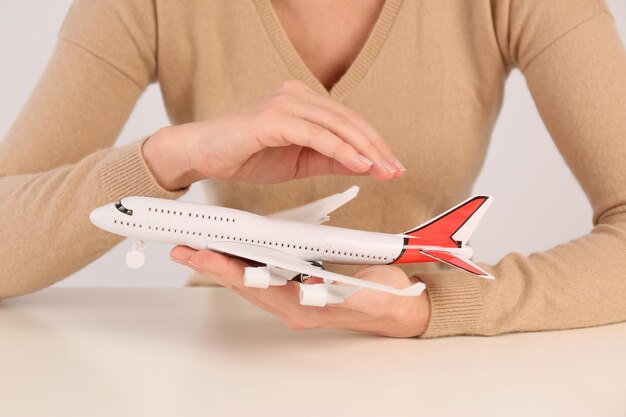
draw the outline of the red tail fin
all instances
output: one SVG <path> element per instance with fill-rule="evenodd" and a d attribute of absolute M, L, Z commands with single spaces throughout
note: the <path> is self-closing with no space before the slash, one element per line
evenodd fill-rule
<path fill-rule="evenodd" d="M 423 239 L 414 243 L 421 245 L 431 245 L 443 247 L 462 247 L 469 239 L 491 202 L 491 197 L 485 196 L 477 196 L 469 199 L 421 225 L 414 229 L 406 232 L 404 234 L 414 238 Z"/>

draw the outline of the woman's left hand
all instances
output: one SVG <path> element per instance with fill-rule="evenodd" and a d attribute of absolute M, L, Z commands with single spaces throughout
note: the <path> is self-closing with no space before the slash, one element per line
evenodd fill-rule
<path fill-rule="evenodd" d="M 289 281 L 286 286 L 276 286 L 265 289 L 250 288 L 243 285 L 244 268 L 250 265 L 241 260 L 207 250 L 198 251 L 185 246 L 176 246 L 170 254 L 173 260 L 209 277 L 219 284 L 231 290 L 256 305 L 276 316 L 291 329 L 337 328 L 368 332 L 391 337 L 415 337 L 425 332 L 430 318 L 430 303 L 426 291 L 417 297 L 397 296 L 364 288 L 357 291 L 340 304 L 330 304 L 323 308 L 300 305 L 298 283 Z M 382 265 L 368 267 L 358 272 L 355 276 L 362 279 L 379 282 L 400 288 L 405 287 L 413 283 L 401 269 L 394 266 Z M 307 283 L 320 282 L 319 278 L 311 278 Z"/>

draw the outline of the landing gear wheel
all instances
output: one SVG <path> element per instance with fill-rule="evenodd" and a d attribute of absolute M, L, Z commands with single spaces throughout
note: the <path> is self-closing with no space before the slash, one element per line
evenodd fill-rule
<path fill-rule="evenodd" d="M 143 266 L 145 261 L 144 242 L 139 240 L 133 240 L 131 248 L 128 252 L 126 256 L 126 262 L 127 266 L 133 269 L 137 269 Z"/>

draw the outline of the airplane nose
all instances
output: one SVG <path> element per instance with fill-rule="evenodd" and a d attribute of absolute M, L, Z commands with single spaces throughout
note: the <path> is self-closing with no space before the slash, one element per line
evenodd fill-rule
<path fill-rule="evenodd" d="M 102 206 L 92 210 L 89 216 L 91 223 L 98 227 L 103 228 L 105 227 L 107 218 L 107 206 Z"/>

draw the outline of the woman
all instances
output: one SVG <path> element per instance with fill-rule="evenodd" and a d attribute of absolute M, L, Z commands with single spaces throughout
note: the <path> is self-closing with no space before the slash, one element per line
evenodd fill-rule
<path fill-rule="evenodd" d="M 626 320 L 626 169 L 626 120 L 626 56 L 606 6 L 598 0 L 483 0 L 477 1 L 401 0 L 337 1 L 257 0 L 198 2 L 80 0 L 74 4 L 62 28 L 58 45 L 44 76 L 0 148 L 0 210 L 4 235 L 18 238 L 2 239 L 0 297 L 18 296 L 45 287 L 94 260 L 120 240 L 91 226 L 87 214 L 93 208 L 128 195 L 176 198 L 193 182 L 212 178 L 224 205 L 265 214 L 304 203 L 359 183 L 363 196 L 333 215 L 334 223 L 347 227 L 393 232 L 405 230 L 466 197 L 481 167 L 493 125 L 501 105 L 506 75 L 517 66 L 524 74 L 542 116 L 559 149 L 590 199 L 594 212 L 594 230 L 588 235 L 527 258 L 512 252 L 494 266 L 482 265 L 498 279 L 489 283 L 452 269 L 430 270 L 376 266 L 356 272 L 361 277 L 401 286 L 420 279 L 429 289 L 419 298 L 401 298 L 362 289 L 342 304 L 321 309 L 299 306 L 294 285 L 258 290 L 242 287 L 243 262 L 215 253 L 176 247 L 171 258 L 218 282 L 279 317 L 292 328 L 332 327 L 352 329 L 399 337 L 468 334 L 491 335 L 506 332 L 574 328 Z M 153 81 L 159 81 L 172 125 L 126 148 L 110 148 L 141 92 Z"/>

